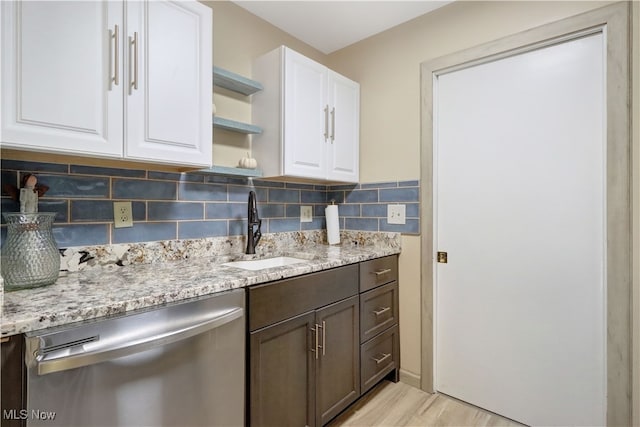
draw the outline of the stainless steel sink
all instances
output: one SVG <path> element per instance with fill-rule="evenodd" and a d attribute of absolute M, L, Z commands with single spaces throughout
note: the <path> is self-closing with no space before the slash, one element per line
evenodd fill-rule
<path fill-rule="evenodd" d="M 277 256 L 279 257 L 266 258 L 251 260 L 242 260 L 224 263 L 221 265 L 228 266 L 248 270 L 258 270 L 270 268 L 279 267 L 300 263 L 308 262 L 310 260 L 286 256 Z"/>

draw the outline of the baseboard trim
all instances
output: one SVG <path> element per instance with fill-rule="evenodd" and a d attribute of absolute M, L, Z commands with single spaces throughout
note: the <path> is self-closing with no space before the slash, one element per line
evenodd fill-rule
<path fill-rule="evenodd" d="M 421 382 L 421 378 L 420 375 L 417 375 L 413 373 L 400 369 L 399 372 L 400 381 L 406 384 L 414 387 L 420 389 Z"/>

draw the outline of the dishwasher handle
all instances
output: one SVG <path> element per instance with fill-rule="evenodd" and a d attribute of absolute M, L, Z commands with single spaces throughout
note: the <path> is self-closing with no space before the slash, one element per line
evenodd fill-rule
<path fill-rule="evenodd" d="M 55 356 L 60 351 L 36 355 L 35 360 L 38 375 L 43 375 L 95 364 L 118 358 L 135 354 L 157 347 L 177 342 L 200 334 L 224 325 L 243 316 L 245 311 L 241 306 L 233 309 L 215 317 L 172 330 L 136 339 L 131 341 L 114 343 L 107 343 L 87 351 L 83 349 L 79 352 L 71 355 Z"/>

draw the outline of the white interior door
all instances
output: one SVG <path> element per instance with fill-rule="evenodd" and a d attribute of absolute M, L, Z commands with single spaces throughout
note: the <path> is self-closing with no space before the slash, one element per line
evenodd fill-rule
<path fill-rule="evenodd" d="M 441 74 L 434 79 L 434 203 L 435 251 L 447 251 L 448 263 L 437 263 L 434 269 L 436 311 L 435 380 L 437 390 L 530 425 L 605 425 L 606 391 L 605 290 L 606 243 L 605 212 L 605 34 L 599 32 L 511 56 Z"/>

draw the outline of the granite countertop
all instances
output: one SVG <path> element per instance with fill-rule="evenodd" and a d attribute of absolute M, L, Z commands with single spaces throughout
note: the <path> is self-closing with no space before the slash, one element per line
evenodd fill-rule
<path fill-rule="evenodd" d="M 400 252 L 399 236 L 389 232 L 381 239 L 362 238 L 361 232 L 358 239 L 350 238 L 340 246 L 330 246 L 305 237 L 303 243 L 288 241 L 286 245 L 266 245 L 269 251 L 257 257 L 288 256 L 304 258 L 306 262 L 285 266 L 252 271 L 221 265 L 231 259 L 244 258 L 241 254 L 229 254 L 214 256 L 203 256 L 149 263 L 132 263 L 124 266 L 120 260 L 109 268 L 89 268 L 79 271 L 62 273 L 56 283 L 47 287 L 3 293 L 1 333 L 2 337 L 131 311 L 216 293 L 360 262 Z M 100 249 L 91 253 L 102 253 L 105 249 Z M 163 250 L 170 246 L 165 244 Z M 84 254 L 88 251 L 78 251 Z"/>

